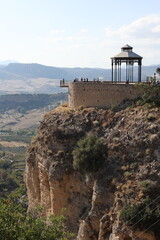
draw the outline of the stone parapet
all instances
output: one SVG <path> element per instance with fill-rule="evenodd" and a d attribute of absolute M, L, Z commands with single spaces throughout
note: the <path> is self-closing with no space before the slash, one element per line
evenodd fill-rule
<path fill-rule="evenodd" d="M 94 82 L 88 81 L 90 82 L 69 82 L 68 91 L 68 99 L 69 107 L 73 107 L 71 108 L 77 107 L 82 105 L 85 107 L 113 107 L 118 105 L 127 99 L 134 99 L 140 96 L 141 92 L 139 88 L 138 89 L 134 83 L 125 84 L 127 83 L 120 83 L 100 82 L 101 81 Z"/>

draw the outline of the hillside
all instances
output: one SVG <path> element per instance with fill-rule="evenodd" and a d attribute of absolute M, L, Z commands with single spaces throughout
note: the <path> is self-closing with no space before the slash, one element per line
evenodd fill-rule
<path fill-rule="evenodd" d="M 0 113 L 4 113 L 5 111 L 12 110 L 16 110 L 20 112 L 25 112 L 29 110 L 35 109 L 39 109 L 45 107 L 49 105 L 52 105 L 58 102 L 65 101 L 66 101 L 67 97 L 67 94 L 63 93 L 60 93 L 56 94 L 19 94 L 5 95 L 1 95 L 0 98 Z"/>
<path fill-rule="evenodd" d="M 30 129 L 37 127 L 43 116 L 46 112 L 55 108 L 67 100 L 67 95 L 64 93 L 59 93 L 57 94 L 22 94 L 8 95 L 4 95 L 0 96 L 0 131 L 3 130 L 11 129 L 15 131 L 19 130 L 20 129 Z"/>
<path fill-rule="evenodd" d="M 10 77 L 14 75 L 15 75 L 15 79 L 19 77 L 20 76 L 23 78 L 41 78 L 56 79 L 60 79 L 64 78 L 68 80 L 71 80 L 77 77 L 86 77 L 91 78 L 98 77 L 102 76 L 103 77 L 109 76 L 110 72 L 110 70 L 109 69 L 89 68 L 71 68 L 55 67 L 47 66 L 39 64 L 29 64 L 15 63 L 11 63 L 4 67 L 5 68 L 0 69 L 0 79 L 10 79 Z M 6 72 L 6 77 L 5 75 Z"/>
<path fill-rule="evenodd" d="M 160 177 L 159 171 L 160 167 L 160 109 L 156 107 L 150 108 L 143 106 L 131 106 L 118 111 L 89 108 L 68 109 L 70 108 L 60 107 L 46 114 L 40 125 L 37 135 L 32 142 L 28 150 L 26 162 L 26 171 L 25 176 L 29 202 L 29 210 L 33 209 L 38 205 L 42 205 L 45 216 L 51 213 L 60 214 L 62 209 L 67 209 L 64 213 L 67 218 L 67 226 L 71 231 L 76 233 L 78 240 L 131 240 L 135 239 L 156 240 L 160 239 L 159 224 L 159 197 L 160 189 L 159 185 Z M 107 153 L 105 162 L 97 172 L 85 174 L 73 168 L 73 159 L 72 152 L 79 140 L 85 137 L 89 133 L 98 137 L 103 141 Z M 145 208 L 145 203 L 149 204 L 148 213 L 143 213 Z M 133 216 L 139 214 L 141 208 L 141 215 L 136 218 L 134 223 Z M 127 215 L 131 221 L 127 222 Z M 148 217 L 144 218 L 143 214 Z"/>

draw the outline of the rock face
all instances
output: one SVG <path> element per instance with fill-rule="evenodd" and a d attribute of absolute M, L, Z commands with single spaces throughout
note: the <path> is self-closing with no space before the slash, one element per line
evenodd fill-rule
<path fill-rule="evenodd" d="M 29 211 L 36 208 L 39 204 L 43 206 L 43 214 L 46 216 L 52 213 L 57 214 L 64 214 L 67 219 L 67 225 L 68 229 L 76 234 L 76 239 L 81 240 L 139 240 L 159 240 L 149 228 L 146 232 L 136 230 L 134 231 L 119 220 L 120 211 L 126 203 L 132 203 L 141 201 L 143 194 L 139 186 L 139 182 L 148 179 L 160 181 L 160 110 L 157 108 L 149 109 L 142 107 L 132 107 L 117 111 L 108 110 L 82 109 L 77 110 L 61 107 L 47 114 L 41 123 L 36 137 L 32 141 L 27 152 L 25 178 L 29 202 Z M 108 156 L 105 164 L 98 172 L 89 176 L 85 176 L 73 169 L 72 164 L 73 159 L 72 152 L 78 140 L 84 137 L 91 132 L 102 139 L 108 150 Z"/>

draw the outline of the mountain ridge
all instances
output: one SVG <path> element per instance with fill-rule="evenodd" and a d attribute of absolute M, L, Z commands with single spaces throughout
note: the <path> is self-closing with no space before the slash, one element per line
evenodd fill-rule
<path fill-rule="evenodd" d="M 9 63 L 8 65 L 1 68 L 0 69 L 0 79 L 3 79 L 2 74 L 6 73 L 7 74 L 15 74 L 19 76 L 33 78 L 45 77 L 46 78 L 53 78 L 53 79 L 57 78 L 62 79 L 60 78 L 65 78 L 66 80 L 70 80 L 76 77 L 86 77 L 90 78 L 99 77 L 105 78 L 105 80 L 109 80 L 111 76 L 111 69 L 97 68 L 92 68 L 84 67 L 86 68 L 76 67 L 72 68 L 48 66 L 36 63 Z M 158 65 L 153 65 L 151 66 L 142 66 L 142 79 L 147 75 L 151 75 L 155 72 Z M 135 69 L 137 69 L 137 66 L 135 66 Z M 123 68 L 122 71 L 123 73 Z"/>

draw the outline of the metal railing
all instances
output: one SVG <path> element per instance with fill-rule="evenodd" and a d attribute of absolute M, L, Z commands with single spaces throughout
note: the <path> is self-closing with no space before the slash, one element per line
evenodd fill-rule
<path fill-rule="evenodd" d="M 64 80 L 60 80 L 60 87 L 68 87 L 68 81 L 67 81 L 63 79 Z"/>

